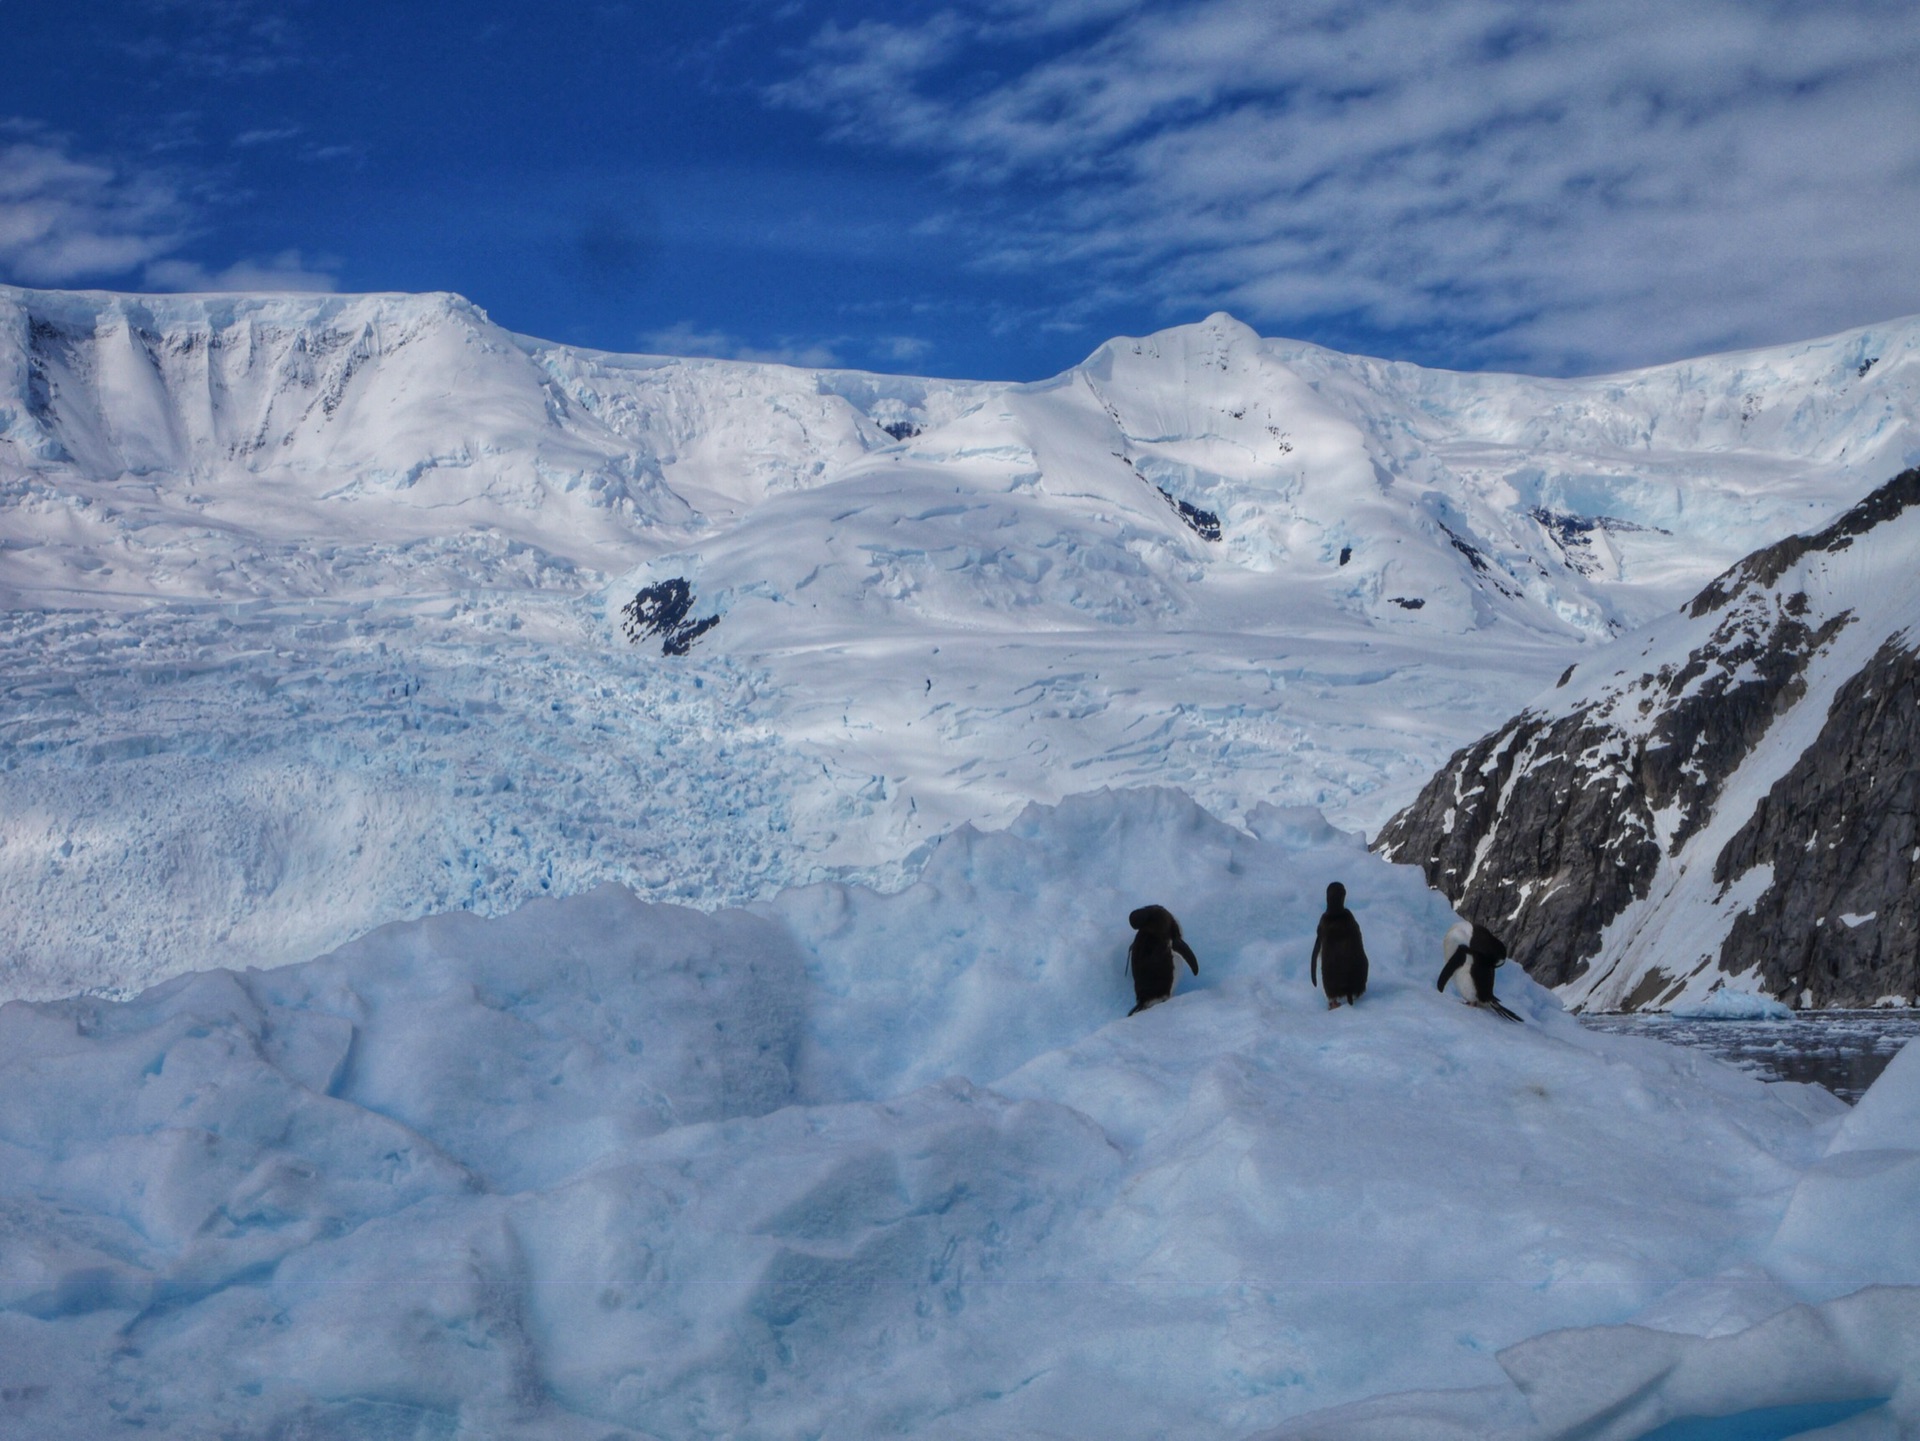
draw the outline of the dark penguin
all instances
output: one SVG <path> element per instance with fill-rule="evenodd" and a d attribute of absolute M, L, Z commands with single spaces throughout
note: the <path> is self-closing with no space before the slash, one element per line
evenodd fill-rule
<path fill-rule="evenodd" d="M 1507 1020 L 1521 1022 L 1521 1018 L 1499 1002 L 1494 993 L 1494 971 L 1507 957 L 1506 945 L 1495 935 L 1481 926 L 1460 920 L 1447 931 L 1443 941 L 1444 965 L 1435 987 L 1443 993 L 1450 979 L 1469 1004 L 1490 1009 Z"/>
<path fill-rule="evenodd" d="M 1346 888 L 1338 881 L 1327 886 L 1327 909 L 1319 921 L 1310 966 L 1310 978 L 1317 984 L 1323 983 L 1331 1010 L 1343 1000 L 1352 1005 L 1366 990 L 1369 966 L 1358 921 L 1345 906 Z"/>
<path fill-rule="evenodd" d="M 1198 974 L 1197 959 L 1184 940 L 1177 919 L 1165 908 L 1157 904 L 1134 909 L 1129 916 L 1129 923 L 1137 933 L 1129 948 L 1129 966 L 1134 982 L 1137 1002 L 1129 1016 L 1171 997 L 1178 971 L 1173 958 L 1176 952 L 1187 962 L 1194 975 Z"/>

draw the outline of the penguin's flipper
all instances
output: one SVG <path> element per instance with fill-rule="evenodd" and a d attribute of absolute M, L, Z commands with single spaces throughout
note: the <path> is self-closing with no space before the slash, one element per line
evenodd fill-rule
<path fill-rule="evenodd" d="M 1485 1004 L 1497 1014 L 1505 1019 L 1518 1023 L 1524 1023 L 1523 1018 L 1510 1010 L 1497 1000 L 1490 998 Z"/>
<path fill-rule="evenodd" d="M 1171 943 L 1173 948 L 1180 956 L 1184 958 L 1195 976 L 1199 974 L 1197 959 L 1191 949 L 1182 938 L 1175 936 Z"/>
<path fill-rule="evenodd" d="M 1449 980 L 1466 960 L 1468 955 L 1467 949 L 1463 946 L 1457 948 L 1448 958 L 1436 982 L 1436 990 L 1443 992 Z"/>

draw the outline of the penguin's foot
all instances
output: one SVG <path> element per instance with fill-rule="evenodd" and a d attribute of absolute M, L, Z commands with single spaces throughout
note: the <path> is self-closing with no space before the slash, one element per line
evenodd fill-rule
<path fill-rule="evenodd" d="M 1329 1011 L 1337 1010 L 1340 1004 L 1339 998 L 1330 998 L 1328 1002 L 1328 1007 Z"/>

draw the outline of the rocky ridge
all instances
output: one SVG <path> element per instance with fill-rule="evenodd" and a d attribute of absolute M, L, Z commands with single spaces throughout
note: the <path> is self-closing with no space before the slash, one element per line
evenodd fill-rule
<path fill-rule="evenodd" d="M 1920 840 L 1915 821 L 1920 769 L 1920 641 L 1912 559 L 1920 542 L 1920 470 L 1906 470 L 1821 530 L 1760 549 L 1705 587 L 1679 615 L 1619 641 L 1564 674 L 1555 690 L 1455 756 L 1377 836 L 1374 847 L 1392 859 L 1418 864 L 1464 914 L 1500 932 L 1533 975 L 1577 1004 L 1598 1009 L 1666 1007 L 1727 984 L 1808 1007 L 1911 1003 L 1918 991 Z"/>

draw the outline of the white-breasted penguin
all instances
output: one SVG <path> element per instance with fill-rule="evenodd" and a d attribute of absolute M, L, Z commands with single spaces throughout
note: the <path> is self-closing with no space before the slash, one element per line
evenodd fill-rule
<path fill-rule="evenodd" d="M 1444 965 L 1436 983 L 1436 989 L 1444 992 L 1450 979 L 1468 1004 L 1489 1009 L 1508 1020 L 1520 1023 L 1523 1019 L 1500 1003 L 1494 993 L 1495 970 L 1508 957 L 1505 945 L 1496 935 L 1482 927 L 1462 920 L 1450 927 L 1443 938 Z"/>

